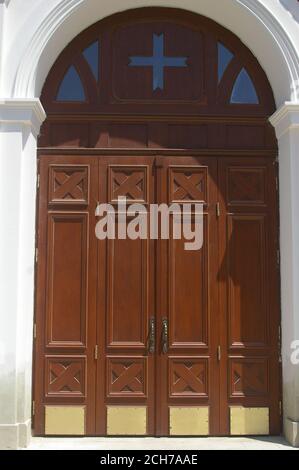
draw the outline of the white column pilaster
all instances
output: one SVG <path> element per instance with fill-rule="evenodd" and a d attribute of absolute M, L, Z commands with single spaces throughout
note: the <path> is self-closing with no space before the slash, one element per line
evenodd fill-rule
<path fill-rule="evenodd" d="M 38 99 L 31 100 L 0 100 L 0 262 L 0 448 L 15 448 L 26 445 L 30 437 L 31 405 L 32 341 L 33 319 L 35 225 L 36 185 L 36 140 L 40 126 L 45 118 L 45 113 Z"/>
<path fill-rule="evenodd" d="M 280 237 L 281 259 L 281 291 L 282 325 L 283 397 L 284 432 L 287 439 L 293 446 L 299 446 L 299 364 L 292 363 L 291 359 L 293 351 L 292 346 L 293 342 L 299 339 L 299 104 L 286 103 L 269 119 L 275 128 L 279 144 L 279 167 L 280 189 Z"/>

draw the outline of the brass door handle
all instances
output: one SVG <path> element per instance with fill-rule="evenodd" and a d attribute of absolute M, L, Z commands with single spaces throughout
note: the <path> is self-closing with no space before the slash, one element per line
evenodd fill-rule
<path fill-rule="evenodd" d="M 162 351 L 165 355 L 168 351 L 168 321 L 165 317 L 162 321 Z"/>
<path fill-rule="evenodd" d="M 217 359 L 219 363 L 221 360 L 221 347 L 220 344 L 217 348 Z"/>
<path fill-rule="evenodd" d="M 155 318 L 153 317 L 151 317 L 149 323 L 149 336 L 148 349 L 150 354 L 154 354 L 155 350 Z"/>

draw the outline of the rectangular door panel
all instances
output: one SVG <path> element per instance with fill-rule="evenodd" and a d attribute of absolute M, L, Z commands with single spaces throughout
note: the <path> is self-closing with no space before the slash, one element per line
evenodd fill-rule
<path fill-rule="evenodd" d="M 108 288 L 107 292 L 108 312 L 108 346 L 113 348 L 120 347 L 129 347 L 144 348 L 146 345 L 146 336 L 147 320 L 149 316 L 148 308 L 149 306 L 148 277 L 149 261 L 148 245 L 148 240 L 116 240 L 108 241 Z M 118 223 L 116 223 L 116 231 L 118 228 Z"/>
<path fill-rule="evenodd" d="M 169 306 L 169 344 L 170 348 L 184 348 L 207 346 L 208 340 L 208 262 L 209 254 L 208 231 L 208 217 L 205 215 L 203 224 L 204 238 L 204 244 L 201 250 L 195 251 L 187 251 L 184 246 L 189 241 L 186 239 L 174 240 L 173 236 L 169 242 Z M 170 217 L 171 225 L 174 217 Z"/>
<path fill-rule="evenodd" d="M 228 276 L 229 341 L 230 347 L 238 347 L 243 346 L 248 348 L 266 346 L 268 342 L 268 321 L 269 313 L 266 301 L 267 296 L 266 271 L 266 242 L 267 220 L 265 215 L 252 215 L 239 213 L 235 215 L 228 215 L 227 222 L 227 248 Z"/>
<path fill-rule="evenodd" d="M 48 279 L 46 296 L 47 300 L 46 314 L 47 320 L 47 347 L 63 347 L 68 345 L 85 347 L 86 343 L 87 275 L 88 243 L 88 213 L 78 212 L 58 213 L 50 212 L 48 220 Z"/>

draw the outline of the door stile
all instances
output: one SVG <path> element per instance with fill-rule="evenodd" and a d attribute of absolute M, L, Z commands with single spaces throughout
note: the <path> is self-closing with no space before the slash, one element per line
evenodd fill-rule
<path fill-rule="evenodd" d="M 219 344 L 221 347 L 221 359 L 219 362 L 219 373 L 220 377 L 219 384 L 219 399 L 220 403 L 219 410 L 219 435 L 229 435 L 230 431 L 229 420 L 228 395 L 228 381 L 227 366 L 229 362 L 228 345 L 228 318 L 227 295 L 227 281 L 226 277 L 227 271 L 226 246 L 227 234 L 227 220 L 226 189 L 225 172 L 223 171 L 220 159 L 218 161 L 218 198 L 220 210 L 218 221 L 218 248 L 219 252 L 218 259 L 218 277 L 219 299 Z"/>
<path fill-rule="evenodd" d="M 163 436 L 168 434 L 168 407 L 167 392 L 165 392 L 168 388 L 167 365 L 167 357 L 162 352 L 161 344 L 162 332 L 162 322 L 164 317 L 167 316 L 168 306 L 168 301 L 166 293 L 168 288 L 167 283 L 168 274 L 167 273 L 167 254 L 168 240 L 162 240 L 159 233 L 159 238 L 156 243 L 157 251 L 156 289 L 157 295 L 157 314 L 156 318 L 157 328 L 157 337 L 156 362 L 157 366 L 156 373 L 157 378 L 156 399 L 156 436 Z M 167 181 L 165 177 L 164 158 L 157 156 L 155 161 L 157 192 L 156 204 L 168 203 L 166 196 L 167 191 Z"/>
<path fill-rule="evenodd" d="M 157 328 L 157 305 L 156 282 L 156 240 L 150 238 L 150 206 L 156 202 L 156 177 L 154 159 L 150 158 L 148 162 L 149 166 L 149 200 L 146 206 L 148 213 L 147 217 L 148 225 L 147 229 L 148 235 L 148 260 L 149 266 L 148 289 L 148 301 L 149 305 L 147 323 L 147 338 L 146 349 L 143 354 L 147 357 L 148 365 L 147 375 L 148 393 L 147 401 L 148 425 L 148 435 L 152 436 L 156 436 L 156 412 L 157 398 L 156 394 L 157 380 L 156 374 L 157 362 L 157 349 L 158 345 Z M 151 352 L 150 347 L 151 321 L 154 320 L 154 340 L 155 344 L 153 353 Z"/>
<path fill-rule="evenodd" d="M 96 392 L 96 435 L 106 435 L 107 426 L 105 401 L 106 395 L 106 336 L 105 332 L 107 327 L 106 322 L 106 316 L 107 306 L 106 302 L 107 280 L 107 240 L 97 240 L 98 263 L 97 266 L 98 275 L 97 292 L 97 322 L 96 331 L 98 352 L 96 362 L 97 369 Z M 107 199 L 107 175 L 106 164 L 102 158 L 98 158 L 98 196 L 97 203 L 106 203 Z"/>
<path fill-rule="evenodd" d="M 222 357 L 223 346 L 220 339 L 221 319 L 221 307 L 219 295 L 219 239 L 220 235 L 219 228 L 219 220 L 221 216 L 221 203 L 219 199 L 218 182 L 218 158 L 209 159 L 211 162 L 211 167 L 209 168 L 210 186 L 209 205 L 207 209 L 207 214 L 209 218 L 209 303 L 210 301 L 209 312 L 210 358 L 210 374 L 211 378 L 210 397 L 211 405 L 210 414 L 211 420 L 210 435 L 221 435 L 221 426 L 220 411 L 221 407 L 220 384 L 220 368 Z"/>
<path fill-rule="evenodd" d="M 94 234 L 95 218 L 95 207 L 98 194 L 97 188 L 98 180 L 98 163 L 97 158 L 93 158 L 91 163 L 90 172 L 90 191 L 89 216 L 89 230 L 88 253 L 88 271 L 87 275 L 88 283 L 88 303 L 87 330 L 87 363 L 89 366 L 86 379 L 88 395 L 86 411 L 86 434 L 91 436 L 95 434 L 96 426 L 96 365 L 94 352 L 97 344 L 96 325 L 97 327 L 97 298 L 94 292 L 96 291 L 98 274 L 97 269 L 97 263 L 98 259 L 96 238 Z"/>
<path fill-rule="evenodd" d="M 35 330 L 34 371 L 34 399 L 35 403 L 34 416 L 34 429 L 35 435 L 41 435 L 44 433 L 45 423 L 43 408 L 44 388 L 43 374 L 40 373 L 44 367 L 45 324 L 45 290 L 47 271 L 47 264 L 42 252 L 46 251 L 47 235 L 46 229 L 47 219 L 47 194 L 43 187 L 45 181 L 47 185 L 47 165 L 41 160 L 39 160 L 39 196 L 37 212 L 38 225 L 37 238 L 37 247 L 39 254 L 36 267 L 36 288 L 35 311 L 35 318 L 36 326 Z"/>
<path fill-rule="evenodd" d="M 269 336 L 271 339 L 271 344 L 272 352 L 270 360 L 272 372 L 270 382 L 271 395 L 270 406 L 270 433 L 277 435 L 281 433 L 282 425 L 282 384 L 281 369 L 282 365 L 281 352 L 281 328 L 280 305 L 280 262 L 279 239 L 279 216 L 278 165 L 274 159 L 268 163 L 269 181 L 268 189 L 269 207 L 269 223 L 268 244 L 269 256 L 268 254 L 269 266 L 269 308 L 271 320 L 269 327 Z"/>

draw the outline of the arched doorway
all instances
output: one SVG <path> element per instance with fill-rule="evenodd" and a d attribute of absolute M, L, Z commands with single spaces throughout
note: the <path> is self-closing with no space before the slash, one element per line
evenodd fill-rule
<path fill-rule="evenodd" d="M 280 432 L 279 295 L 276 140 L 267 118 L 276 110 L 271 88 L 263 71 L 253 56 L 235 36 L 206 18 L 179 10 L 150 8 L 119 14 L 100 22 L 78 36 L 63 52 L 53 67 L 45 84 L 41 98 L 48 117 L 42 129 L 39 145 L 40 180 L 38 230 L 39 259 L 37 277 L 35 376 L 35 430 L 36 434 L 137 435 L 185 435 L 276 434 Z M 126 196 L 130 202 L 171 203 L 199 202 L 204 204 L 204 247 L 193 254 L 183 251 L 181 241 L 173 240 L 97 240 L 94 233 L 97 202 L 115 203 L 118 196 Z"/>

